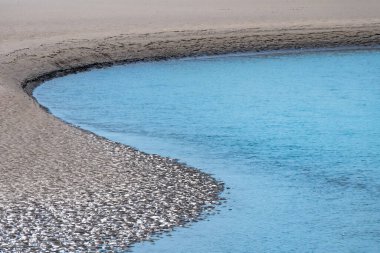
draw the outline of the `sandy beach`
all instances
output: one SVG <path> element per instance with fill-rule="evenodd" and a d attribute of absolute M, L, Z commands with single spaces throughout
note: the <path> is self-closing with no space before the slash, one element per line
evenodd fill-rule
<path fill-rule="evenodd" d="M 380 2 L 376 0 L 335 0 L 331 1 L 295 0 L 282 1 L 278 0 L 196 1 L 153 1 L 115 0 L 109 1 L 63 0 L 0 0 L 0 248 L 0 252 L 51 252 L 60 250 L 84 252 L 93 252 L 104 246 L 111 252 L 128 247 L 131 243 L 145 239 L 154 232 L 163 231 L 196 219 L 203 210 L 220 202 L 219 195 L 224 186 L 211 176 L 167 158 L 148 154 L 108 140 L 91 133 L 66 124 L 45 111 L 31 96 L 32 89 L 47 79 L 92 68 L 131 62 L 227 53 L 287 49 L 299 49 L 350 46 L 374 46 L 380 44 Z"/>

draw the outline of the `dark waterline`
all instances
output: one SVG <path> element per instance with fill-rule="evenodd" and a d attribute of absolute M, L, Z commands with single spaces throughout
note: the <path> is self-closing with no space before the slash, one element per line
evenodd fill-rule
<path fill-rule="evenodd" d="M 116 141 L 122 142 L 148 152 L 173 157 L 213 174 L 230 188 L 224 194 L 228 201 L 219 214 L 172 233 L 171 237 L 166 236 L 153 244 L 148 242 L 135 245 L 133 252 L 380 252 L 380 51 L 356 51 L 352 52 L 326 52 L 280 55 L 245 55 L 177 60 L 151 63 L 139 63 L 82 73 L 52 80 L 37 88 L 34 94 L 40 103 L 64 120 Z"/>

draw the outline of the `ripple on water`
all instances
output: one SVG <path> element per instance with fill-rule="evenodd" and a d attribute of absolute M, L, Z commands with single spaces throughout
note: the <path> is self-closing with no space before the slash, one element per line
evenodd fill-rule
<path fill-rule="evenodd" d="M 138 63 L 82 73 L 52 80 L 37 88 L 34 94 L 39 101 L 59 117 L 111 139 L 131 145 L 148 152 L 174 157 L 213 174 L 230 188 L 224 194 L 228 201 L 219 214 L 172 233 L 171 237 L 165 236 L 153 244 L 148 242 L 134 246 L 134 252 L 364 252 L 380 252 L 380 51 L 349 51 L 278 55 L 247 55 L 176 60 L 151 63 Z"/>

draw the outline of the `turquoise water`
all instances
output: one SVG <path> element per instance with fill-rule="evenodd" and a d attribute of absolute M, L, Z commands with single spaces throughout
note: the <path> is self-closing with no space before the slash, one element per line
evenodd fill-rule
<path fill-rule="evenodd" d="M 208 173 L 225 182 L 226 189 L 223 195 L 228 201 L 219 208 L 221 212 L 185 228 L 181 228 L 158 240 L 135 245 L 133 252 L 239 253 L 256 252 L 380 252 L 380 51 L 353 51 L 339 52 L 328 51 L 299 54 L 238 55 L 215 57 L 192 58 L 149 63 L 138 63 L 87 72 L 54 79 L 37 88 L 34 93 L 39 102 L 60 118 L 106 137 L 138 148 L 148 152 L 177 158 Z"/>

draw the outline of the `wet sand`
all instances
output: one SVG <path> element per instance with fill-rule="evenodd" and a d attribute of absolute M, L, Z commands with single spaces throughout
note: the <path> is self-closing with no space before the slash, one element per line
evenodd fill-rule
<path fill-rule="evenodd" d="M 31 96 L 32 89 L 47 79 L 96 67 L 101 67 L 130 62 L 238 52 L 348 46 L 372 46 L 380 44 L 380 3 L 376 1 L 304 1 L 298 0 L 282 1 L 240 0 L 232 4 L 228 1 L 167 1 L 153 4 L 149 1 L 93 1 L 90 6 L 86 1 L 0 0 L 0 232 L 0 252 L 49 252 L 60 250 L 94 251 L 101 246 L 106 246 L 111 252 L 145 238 L 154 232 L 166 230 L 197 218 L 204 209 L 220 202 L 218 195 L 224 186 L 209 175 L 166 158 L 141 152 L 127 146 L 112 142 L 88 132 L 66 124 L 45 111 Z"/>

